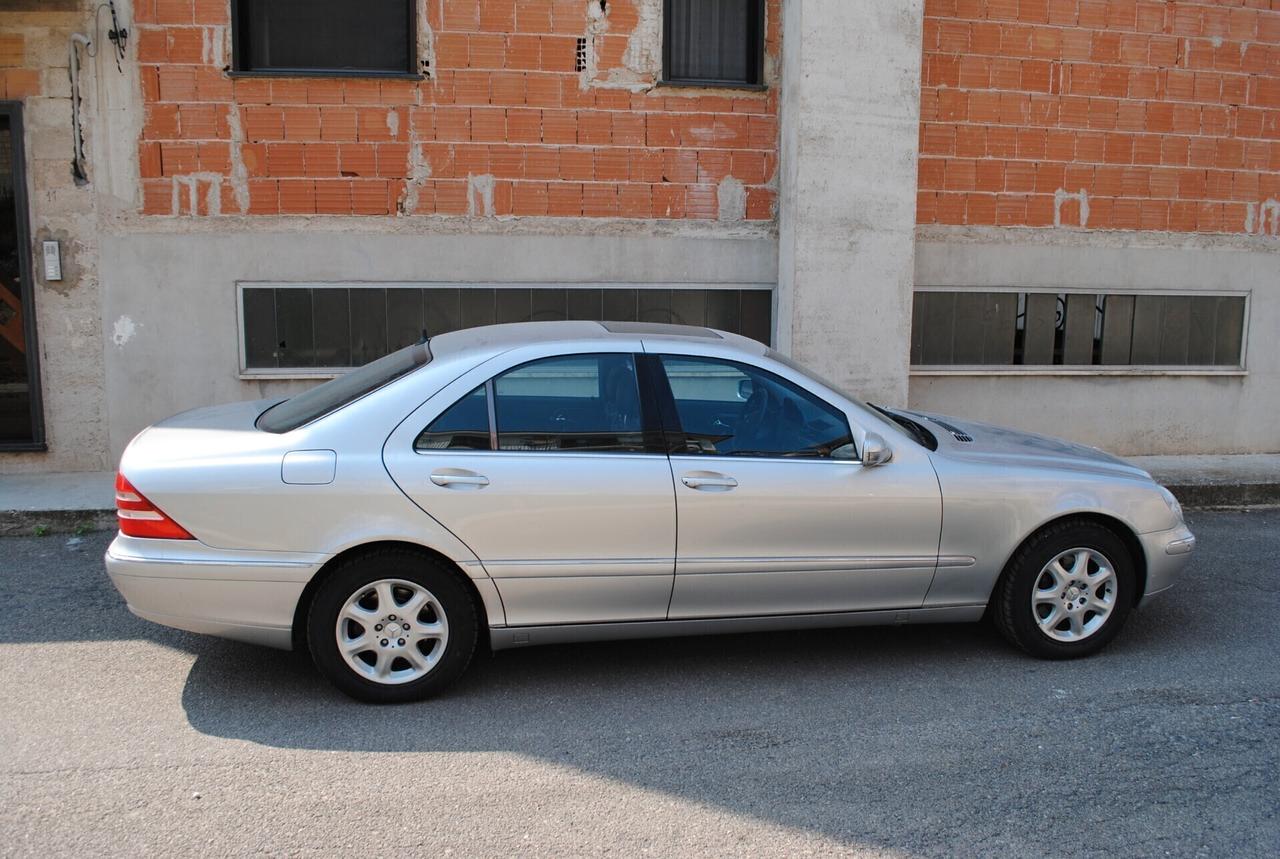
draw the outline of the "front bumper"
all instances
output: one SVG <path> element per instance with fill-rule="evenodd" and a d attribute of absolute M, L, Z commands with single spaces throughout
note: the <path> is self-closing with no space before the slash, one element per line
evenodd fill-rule
<path fill-rule="evenodd" d="M 196 541 L 144 539 L 118 535 L 108 548 L 105 558 L 108 575 L 135 615 L 166 626 L 290 650 L 294 612 L 305 585 L 323 565 L 326 557 L 313 554 L 212 549 Z"/>
<path fill-rule="evenodd" d="M 1166 531 L 1155 532 L 1139 535 L 1147 562 L 1147 573 L 1144 597 L 1149 597 L 1168 589 L 1175 584 L 1189 560 L 1196 544 L 1196 538 L 1183 523 L 1176 528 Z"/>

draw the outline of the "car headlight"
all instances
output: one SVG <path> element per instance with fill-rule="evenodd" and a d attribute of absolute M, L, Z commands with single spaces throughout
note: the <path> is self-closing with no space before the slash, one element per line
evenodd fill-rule
<path fill-rule="evenodd" d="M 1179 523 L 1185 523 L 1182 506 L 1175 496 L 1165 486 L 1157 486 L 1162 496 Z"/>

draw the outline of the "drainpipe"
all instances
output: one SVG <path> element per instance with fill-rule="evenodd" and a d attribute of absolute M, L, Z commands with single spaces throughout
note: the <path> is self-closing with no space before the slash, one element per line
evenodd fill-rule
<path fill-rule="evenodd" d="M 79 185 L 87 184 L 88 180 L 85 164 L 83 138 L 80 121 L 80 67 L 78 45 L 83 47 L 88 55 L 92 45 L 90 39 L 83 34 L 75 33 L 70 36 L 68 45 L 69 57 L 69 73 L 71 85 L 71 96 L 74 152 L 73 159 L 73 175 L 75 182 Z"/>

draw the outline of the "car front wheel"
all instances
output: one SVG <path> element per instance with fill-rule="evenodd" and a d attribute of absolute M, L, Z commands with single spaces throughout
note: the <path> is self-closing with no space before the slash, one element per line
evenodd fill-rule
<path fill-rule="evenodd" d="M 1023 650 L 1040 658 L 1060 659 L 1087 656 L 1100 650 L 1118 633 L 1135 600 L 1137 580 L 1132 559 L 1123 541 L 1111 530 L 1094 522 L 1069 521 L 1047 527 L 1027 541 L 1010 561 L 993 595 L 993 619 L 1004 636 Z"/>
<path fill-rule="evenodd" d="M 469 664 L 476 645 L 477 617 L 474 602 L 457 575 L 436 561 L 406 550 L 385 549 L 342 562 L 319 587 L 308 614 L 307 637 L 313 660 L 324 675 L 345 694 L 371 703 L 394 703 L 418 700 L 436 693 L 459 677 Z"/>

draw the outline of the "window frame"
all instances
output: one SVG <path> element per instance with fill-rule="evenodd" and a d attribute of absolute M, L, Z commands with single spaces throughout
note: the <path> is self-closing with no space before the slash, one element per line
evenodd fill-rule
<path fill-rule="evenodd" d="M 757 4 L 755 27 L 755 48 L 749 57 L 754 66 L 754 82 L 720 79 L 684 78 L 673 77 L 669 74 L 672 64 L 671 48 L 674 19 L 671 9 L 673 0 L 663 0 L 662 53 L 662 66 L 659 84 L 663 86 L 680 87 L 722 88 L 756 91 L 763 91 L 769 89 L 765 80 L 766 0 L 750 0 Z"/>
<path fill-rule="evenodd" d="M 12 167 L 16 231 L 19 267 L 19 299 L 22 309 L 31 433 L 28 441 L 0 442 L 0 452 L 44 452 L 48 450 L 43 409 L 43 396 L 35 302 L 30 215 L 23 115 L 23 103 L 15 100 L 0 100 L 0 114 L 8 117 L 11 139 Z"/>
<path fill-rule="evenodd" d="M 909 375 L 913 377 L 989 377 L 1002 376 L 1079 377 L 1120 376 L 1133 378 L 1187 376 L 1245 377 L 1249 375 L 1248 362 L 1249 340 L 1251 328 L 1252 290 L 1229 290 L 1126 287 L 1114 287 L 1076 284 L 1060 286 L 961 285 L 930 282 L 914 285 L 913 292 L 969 293 L 1006 292 L 1013 294 L 1068 294 L 1100 295 L 1243 298 L 1241 339 L 1238 364 L 990 364 L 909 364 Z"/>
<path fill-rule="evenodd" d="M 505 368 L 488 377 L 481 385 L 473 385 L 464 393 L 429 419 L 422 429 L 415 433 L 411 441 L 414 453 L 424 456 L 475 455 L 539 456 L 544 455 L 567 456 L 601 456 L 608 457 L 665 455 L 667 451 L 661 420 L 653 399 L 651 386 L 640 366 L 646 355 L 629 349 L 613 350 L 594 349 L 589 351 L 548 354 L 529 359 Z M 642 450 L 619 450 L 557 449 L 535 450 L 505 449 L 501 447 L 497 418 L 496 383 L 498 379 L 532 364 L 563 358 L 587 358 L 608 355 L 630 356 L 632 363 L 640 409 Z M 479 387 L 484 387 L 488 424 L 489 448 L 419 448 L 415 442 L 440 418 L 473 393 Z"/>
<path fill-rule="evenodd" d="M 242 30 L 249 25 L 241 9 L 241 5 L 262 0 L 230 0 L 231 62 L 225 73 L 230 77 L 328 78 L 366 78 L 422 80 L 425 76 L 419 69 L 420 58 L 418 54 L 417 33 L 419 10 L 419 0 L 405 0 L 407 18 L 406 25 L 408 67 L 403 70 L 342 69 L 268 68 L 245 68 L 246 52 L 242 45 Z"/>
<path fill-rule="evenodd" d="M 645 354 L 647 359 L 651 359 L 656 371 L 657 401 L 663 421 L 664 437 L 670 457 L 689 457 L 712 458 L 736 461 L 763 462 L 861 464 L 861 449 L 856 431 L 863 427 L 853 419 L 848 411 L 803 384 L 753 363 L 712 354 L 682 353 L 665 351 Z M 854 454 L 852 459 L 838 459 L 829 455 L 818 457 L 775 455 L 767 456 L 736 455 L 731 453 L 711 453 L 688 450 L 688 437 L 679 416 L 678 407 L 662 358 L 726 364 L 736 368 L 745 368 L 766 377 L 785 387 L 798 388 L 843 419 Z"/>

